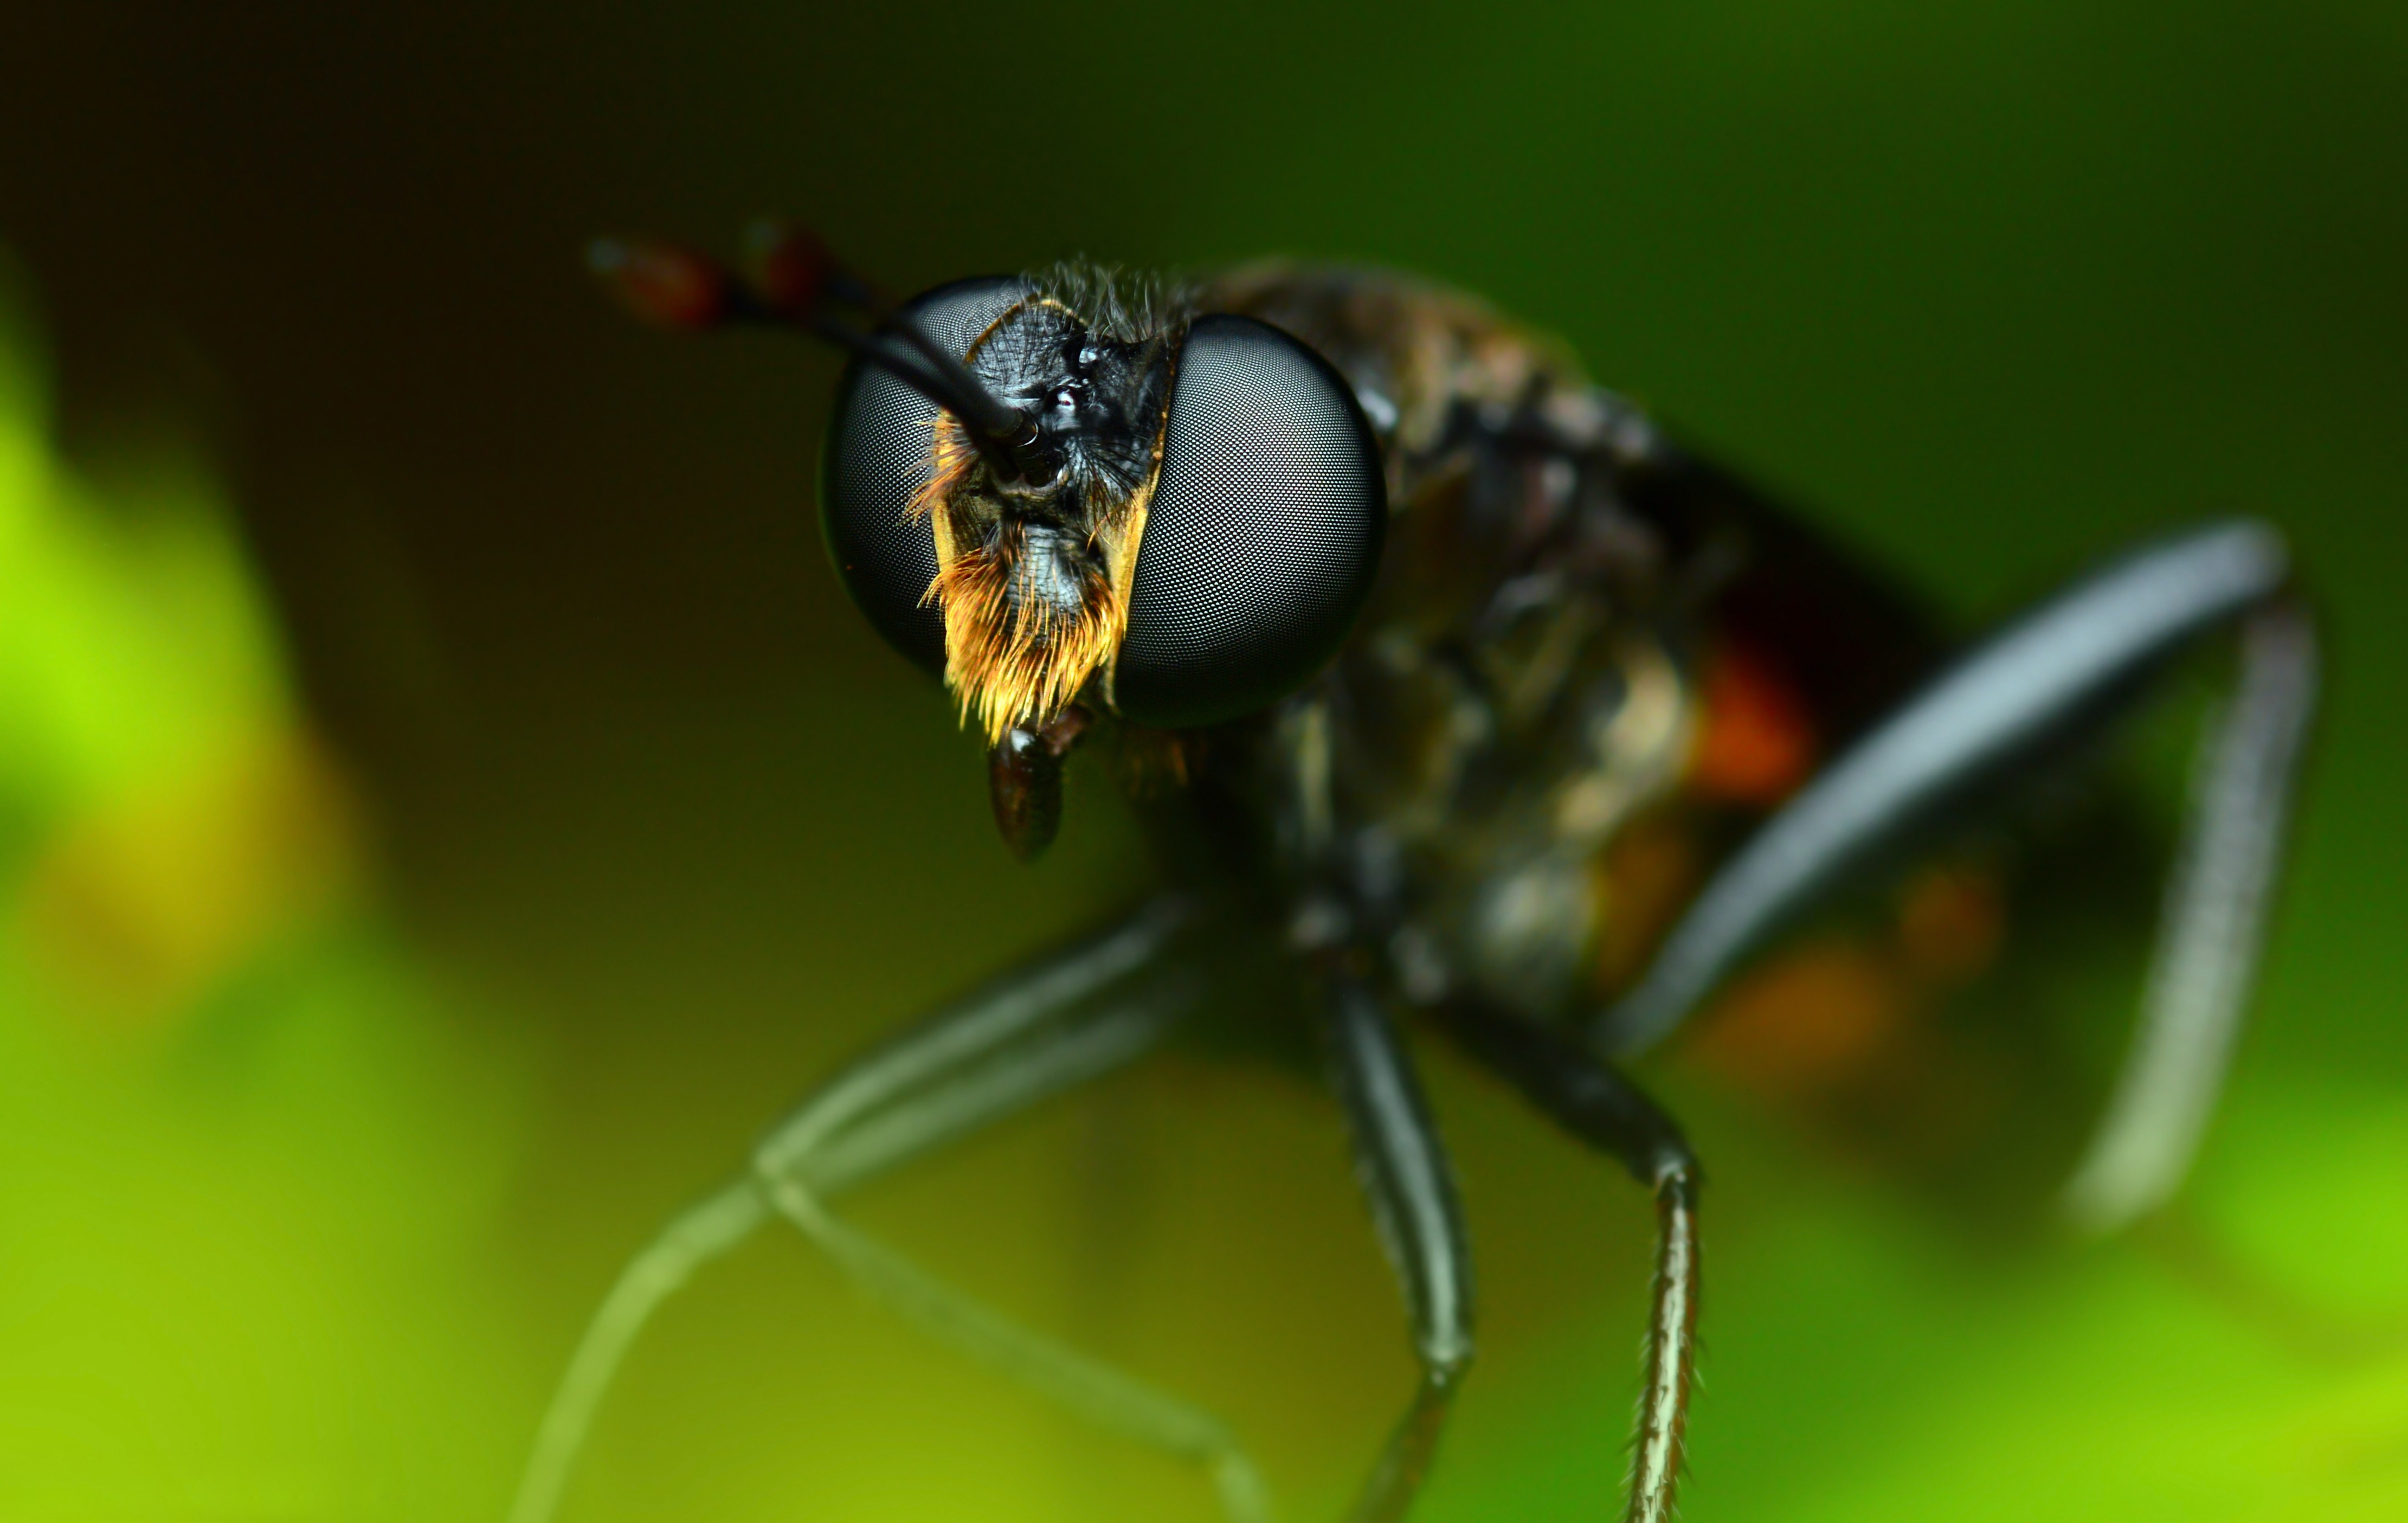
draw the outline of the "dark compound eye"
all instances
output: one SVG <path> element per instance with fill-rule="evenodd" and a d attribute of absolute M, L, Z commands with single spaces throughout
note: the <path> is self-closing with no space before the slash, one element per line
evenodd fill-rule
<path fill-rule="evenodd" d="M 1385 517 L 1384 480 L 1373 437 L 1346 382 L 1322 356 L 1273 327 L 1246 318 L 1220 314 L 1197 320 L 1179 356 L 1161 469 L 1136 561 L 1128 625 L 1114 680 L 1117 707 L 1131 719 L 1155 726 L 1193 726 L 1233 717 L 1274 701 L 1297 687 L 1336 653 L 1369 591 L 1380 555 Z"/>
<path fill-rule="evenodd" d="M 921 602 L 938 569 L 932 531 L 925 522 L 906 522 L 910 498 L 923 483 L 935 404 L 888 373 L 855 360 L 841 380 L 823 459 L 823 524 L 830 549 L 848 591 L 879 633 L 910 660 L 939 675 L 945 661 L 942 618 L 934 605 Z M 959 354 L 1027 289 L 1017 279 L 980 278 L 942 286 L 913 299 L 908 309 L 931 337 Z"/>

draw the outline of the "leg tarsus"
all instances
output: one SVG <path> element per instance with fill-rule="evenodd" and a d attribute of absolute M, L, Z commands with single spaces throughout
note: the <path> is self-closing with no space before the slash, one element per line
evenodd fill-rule
<path fill-rule="evenodd" d="M 544 1418 L 509 1517 L 509 1523 L 546 1523 L 555 1510 L 571 1466 L 587 1435 L 598 1403 L 634 1340 L 660 1304 L 683 1285 L 698 1267 L 729 1252 L 752 1235 L 767 1214 L 767 1205 L 750 1178 L 727 1186 L 679 1216 L 626 1265 L 585 1330 Z"/>
<path fill-rule="evenodd" d="M 1699 1275 L 1696 1212 L 1696 1183 L 1693 1171 L 1673 1167 L 1662 1173 L 1656 1189 L 1659 1228 L 1651 1319 L 1646 1344 L 1646 1373 L 1641 1401 L 1626 1523 L 1663 1523 L 1671 1517 L 1684 1456 L 1688 1408 L 1695 1376 Z"/>
<path fill-rule="evenodd" d="M 1425 1480 L 1451 1411 L 1455 1395 L 1470 1366 L 1469 1351 L 1446 1364 L 1426 1365 L 1411 1403 L 1397 1424 L 1349 1518 L 1349 1523 L 1393 1523 L 1406 1515 Z"/>

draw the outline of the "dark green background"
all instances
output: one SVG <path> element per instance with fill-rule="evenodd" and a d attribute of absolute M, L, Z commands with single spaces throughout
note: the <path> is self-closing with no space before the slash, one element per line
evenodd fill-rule
<path fill-rule="evenodd" d="M 417 1378 L 473 1384 L 409 1431 L 424 1487 L 403 1501 L 369 1470 L 292 1504 L 295 1516 L 490 1516 L 574 1329 L 621 1256 L 841 1050 L 1133 890 L 1144 872 L 1111 806 L 1082 796 L 1057 855 L 1024 872 L 994 845 L 977 757 L 937 697 L 858 624 L 823 560 L 810 496 L 833 362 L 770 339 L 674 343 L 618 323 L 578 270 L 590 234 L 640 229 L 724 243 L 761 211 L 801 215 L 898 288 L 1071 255 L 1191 267 L 1273 251 L 1397 264 L 1460 283 L 1574 342 L 1598 376 L 1770 482 L 1970 624 L 2155 527 L 2237 508 L 2282 524 L 2330 622 L 2331 695 L 2266 1000 L 2200 1188 L 2242 1246 L 2318 1297 L 2400 1311 L 2398 1194 L 2408 1175 L 2401 769 L 2408 761 L 2408 12 L 2396 4 L 1125 7 L 128 5 L 88 0 L 0 17 L 0 234 L 43 299 L 70 454 L 103 475 L 120 439 L 171 423 L 216 462 L 275 596 L 308 698 L 365 785 L 411 943 L 461 991 L 496 1188 L 466 1253 L 491 1357 Z M 2002 1268 L 1695 1079 L 1725 1216 L 1708 1218 L 1715 1286 L 1690 1516 L 2284 1516 L 2286 1502 L 2408 1489 L 2408 1402 L 2396 1372 L 2290 1360 L 2125 1249 L 2038 1245 Z M 882 1196 L 869 1214 L 941 1262 L 1229 1407 L 1298 1502 L 1331 1509 L 1405 1387 L 1389 1292 L 1353 1207 L 1333 1122 L 1287 1083 L 1180 1070 Z M 1203 1516 L 1201 1489 L 1049 1418 L 880 1323 L 799 1253 L 762 1250 L 701 1290 L 632 1367 L 572 1516 Z M 1593 1517 L 1617 1476 L 1646 1219 L 1636 1200 L 1450 1071 L 1440 1075 L 1490 1253 L 1491 1351 L 1430 1516 Z M 2250 1458 L 2262 1441 L 2326 1479 L 2317 1413 L 2373 1390 L 2326 1488 Z M 2265 1485 L 2176 1496 L 2190 1445 Z"/>

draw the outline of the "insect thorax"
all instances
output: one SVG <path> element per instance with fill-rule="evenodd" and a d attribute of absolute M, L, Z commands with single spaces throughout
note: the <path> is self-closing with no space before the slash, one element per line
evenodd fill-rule
<path fill-rule="evenodd" d="M 1240 311 L 1277 324 L 1314 346 L 1348 378 L 1380 438 L 1393 511 L 1381 582 L 1353 637 L 1326 674 L 1265 718 L 1196 739 L 1197 794 L 1221 835 L 1244 838 L 1238 867 L 1276 912 L 1337 901 L 1353 935 L 1384 950 L 1410 993 L 1426 998 L 1461 980 L 1536 1013 L 1555 1014 L 1591 992 L 1615 918 L 1656 911 L 1619 902 L 1611 846 L 1675 788 L 1694 728 L 1685 632 L 1667 593 L 1683 570 L 1667 534 L 1625 500 L 1623 479 L 1660 446 L 1634 409 L 1588 384 L 1565 352 L 1466 297 L 1385 273 L 1274 266 L 1239 270 L 1198 290 L 1198 309 Z"/>

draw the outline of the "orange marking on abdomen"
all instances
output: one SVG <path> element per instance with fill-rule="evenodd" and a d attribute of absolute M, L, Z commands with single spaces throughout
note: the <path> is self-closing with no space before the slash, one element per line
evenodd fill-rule
<path fill-rule="evenodd" d="M 1841 937 L 1806 943 L 1745 976 L 1704 1014 L 1690 1049 L 1710 1066 L 1753 1089 L 1774 1094 L 1811 1094 L 1867 1070 L 1893 1039 L 1913 1004 L 1912 992 L 1883 952 L 1856 939 Z"/>
<path fill-rule="evenodd" d="M 1697 789 L 1711 797 L 1767 807 L 1788 796 L 1805 780 L 1815 761 L 1816 740 L 1813 723 L 1799 695 L 1768 662 L 1742 645 L 1724 644 L 1708 657 L 1701 679 L 1701 721 L 1688 778 Z"/>

